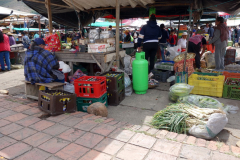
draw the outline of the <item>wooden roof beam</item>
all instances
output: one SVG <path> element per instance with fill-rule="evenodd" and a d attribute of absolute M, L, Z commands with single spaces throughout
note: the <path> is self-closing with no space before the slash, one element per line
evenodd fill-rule
<path fill-rule="evenodd" d="M 53 6 L 65 8 L 73 9 L 73 8 L 67 5 L 61 5 L 53 3 L 51 3 L 51 6 Z M 37 0 L 24 0 L 26 1 L 38 3 L 45 4 L 45 2 Z"/>

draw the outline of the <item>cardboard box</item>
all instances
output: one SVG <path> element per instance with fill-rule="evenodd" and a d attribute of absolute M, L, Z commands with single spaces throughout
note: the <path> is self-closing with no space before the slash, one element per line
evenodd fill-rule
<path fill-rule="evenodd" d="M 91 44 L 88 44 L 88 53 L 102 53 L 107 52 L 116 50 L 115 49 L 115 47 L 111 47 L 110 46 L 109 44 L 105 43 L 95 43 Z M 114 48 L 114 50 L 112 49 Z"/>
<path fill-rule="evenodd" d="M 79 39 L 79 44 L 86 45 L 84 44 L 88 44 L 88 39 Z"/>

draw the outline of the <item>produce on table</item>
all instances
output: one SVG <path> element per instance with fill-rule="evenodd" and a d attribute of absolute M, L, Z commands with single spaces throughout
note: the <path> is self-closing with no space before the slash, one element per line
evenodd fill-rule
<path fill-rule="evenodd" d="M 170 86 L 169 99 L 174 102 L 176 102 L 177 101 L 179 97 L 183 97 L 189 95 L 193 88 L 193 86 L 183 83 L 178 83 L 176 84 L 171 87 Z"/>
<path fill-rule="evenodd" d="M 189 129 L 195 125 L 206 125 L 208 122 L 210 116 L 215 113 L 224 114 L 225 116 L 224 112 L 218 109 L 202 108 L 200 108 L 190 104 L 180 103 L 175 103 L 177 104 L 172 104 L 166 108 L 156 113 L 153 118 L 151 123 L 155 128 L 160 129 L 165 129 L 172 132 L 181 133 L 186 133 Z"/>
<path fill-rule="evenodd" d="M 235 79 L 229 78 L 227 78 L 226 82 L 224 83 L 228 85 L 232 85 L 237 86 L 235 85 L 240 86 L 240 79 L 237 79 L 233 78 Z M 232 89 L 237 89 L 235 88 L 234 88 Z"/>
<path fill-rule="evenodd" d="M 181 97 L 178 99 L 178 102 L 190 104 L 195 105 L 201 108 L 210 108 L 219 109 L 223 110 L 223 105 L 217 100 L 211 97 L 206 96 L 194 95 L 187 95 L 189 96 Z"/>

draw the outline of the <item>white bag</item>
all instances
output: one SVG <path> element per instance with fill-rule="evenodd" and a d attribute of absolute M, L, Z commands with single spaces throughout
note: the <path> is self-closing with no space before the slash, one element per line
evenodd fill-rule
<path fill-rule="evenodd" d="M 125 55 L 124 60 L 124 64 L 125 68 L 124 66 L 124 72 L 125 72 L 129 75 L 133 74 L 132 73 L 132 65 L 131 64 L 134 59 L 135 61 L 135 58 L 133 58 L 130 56 L 129 55 Z"/>
<path fill-rule="evenodd" d="M 71 70 L 70 66 L 66 64 L 62 61 L 59 61 L 59 65 L 60 65 L 59 69 L 63 69 L 62 70 L 63 73 L 67 73 L 71 72 Z"/>
<path fill-rule="evenodd" d="M 170 54 L 170 61 L 174 61 L 172 60 L 181 53 L 181 46 L 179 45 L 177 46 L 171 47 L 169 46 L 168 45 L 167 50 Z"/>
<path fill-rule="evenodd" d="M 206 53 L 205 55 L 205 59 L 207 63 L 207 68 L 215 68 L 215 57 L 214 59 L 215 53 Z"/>
<path fill-rule="evenodd" d="M 64 90 L 65 91 L 72 93 L 75 93 L 74 85 L 70 83 L 66 82 L 65 81 Z"/>
<path fill-rule="evenodd" d="M 213 138 L 224 128 L 228 121 L 226 114 L 218 113 L 213 113 L 209 118 L 206 125 L 195 125 L 190 128 L 189 133 L 190 134 L 198 138 L 208 139 L 212 139 Z"/>

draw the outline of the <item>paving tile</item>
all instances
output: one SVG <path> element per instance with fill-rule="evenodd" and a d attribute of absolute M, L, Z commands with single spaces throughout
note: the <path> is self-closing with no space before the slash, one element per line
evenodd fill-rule
<path fill-rule="evenodd" d="M 88 132 L 86 133 L 78 139 L 77 139 L 75 143 L 79 144 L 86 147 L 91 148 L 95 147 L 98 143 L 104 139 L 104 137 L 100 135 L 95 134 Z"/>
<path fill-rule="evenodd" d="M 41 119 L 31 116 L 29 116 L 25 118 L 20 120 L 21 121 L 17 121 L 16 123 L 21 125 L 27 127 L 41 120 Z"/>
<path fill-rule="evenodd" d="M 0 118 L 3 118 L 16 114 L 17 112 L 11 110 L 7 110 L 5 111 L 0 113 Z"/>
<path fill-rule="evenodd" d="M 62 115 L 52 116 L 48 118 L 47 119 L 47 120 L 55 122 L 59 122 L 62 121 L 70 116 L 71 115 L 65 114 L 60 114 Z"/>
<path fill-rule="evenodd" d="M 185 134 L 178 134 L 178 137 L 177 135 L 176 139 L 178 142 L 182 142 L 186 139 L 187 135 Z"/>
<path fill-rule="evenodd" d="M 137 130 L 140 131 L 144 131 L 142 132 L 147 131 L 151 128 L 148 126 L 144 125 L 139 129 Z"/>
<path fill-rule="evenodd" d="M 132 139 L 131 139 L 129 143 L 135 145 L 146 148 L 150 149 L 154 144 L 156 142 L 156 138 L 146 135 L 142 133 L 137 133 L 137 135 L 136 133 Z"/>
<path fill-rule="evenodd" d="M 18 113 L 4 118 L 6 120 L 13 122 L 15 122 L 27 117 L 29 115 L 21 114 L 23 113 Z"/>
<path fill-rule="evenodd" d="M 159 130 L 154 128 L 150 128 L 147 132 L 148 134 L 155 135 Z"/>
<path fill-rule="evenodd" d="M 153 151 L 154 150 L 164 153 L 169 154 L 174 156 L 178 156 L 182 146 L 182 144 L 178 142 L 166 140 L 167 139 L 161 139 L 157 140 L 157 141 L 153 147 Z"/>
<path fill-rule="evenodd" d="M 3 119 L 0 119 L 0 127 L 6 126 L 7 125 L 11 123 L 11 122 L 8 121 Z"/>
<path fill-rule="evenodd" d="M 107 136 L 117 128 L 114 126 L 109 125 L 105 124 L 99 124 L 98 126 L 94 127 L 91 131 L 92 133 L 96 133 L 104 136 Z"/>
<path fill-rule="evenodd" d="M 82 156 L 89 151 L 89 149 L 79 145 L 72 143 L 70 144 L 55 154 L 57 156 L 63 159 L 76 160 L 80 158 Z"/>
<path fill-rule="evenodd" d="M 207 148 L 208 148 L 212 150 L 217 150 L 218 149 L 217 144 L 218 143 L 214 141 L 210 141 Z"/>
<path fill-rule="evenodd" d="M 93 114 L 88 114 L 81 117 L 83 119 L 87 119 L 93 116 L 96 116 Z"/>
<path fill-rule="evenodd" d="M 95 127 L 95 126 L 99 124 L 95 122 L 90 120 L 85 119 L 79 123 L 75 126 L 73 127 L 80 129 L 80 130 L 89 131 Z"/>
<path fill-rule="evenodd" d="M 69 142 L 61 139 L 59 138 L 53 138 L 51 139 L 39 146 L 37 147 L 43 150 L 53 154 L 57 152 L 69 144 Z"/>
<path fill-rule="evenodd" d="M 39 131 L 43 130 L 49 127 L 54 125 L 55 123 L 49 121 L 43 120 L 40 121 L 30 126 L 29 127 Z"/>
<path fill-rule="evenodd" d="M 36 147 L 52 138 L 53 137 L 44 133 L 39 132 L 23 140 L 23 142 L 24 142 L 32 146 Z"/>
<path fill-rule="evenodd" d="M 168 133 L 168 131 L 166 130 L 161 130 L 156 133 L 156 137 L 160 139 L 165 137 Z"/>
<path fill-rule="evenodd" d="M 189 144 L 195 144 L 196 140 L 196 137 L 191 136 L 190 135 L 187 139 L 186 143 Z"/>
<path fill-rule="evenodd" d="M 123 148 L 117 155 L 118 158 L 125 160 L 141 160 L 145 157 L 148 152 L 148 149 L 143 148 L 129 144 L 126 144 Z"/>
<path fill-rule="evenodd" d="M 3 101 L 1 101 L 0 106 L 5 106 L 10 103 L 12 102 L 5 100 Z"/>
<path fill-rule="evenodd" d="M 141 125 L 133 125 L 130 129 L 134 131 L 135 131 L 141 128 Z"/>
<path fill-rule="evenodd" d="M 50 158 L 51 154 L 41 150 L 37 148 L 35 148 L 31 150 L 17 158 L 15 159 L 18 160 L 46 160 L 49 156 Z"/>
<path fill-rule="evenodd" d="M 82 136 L 85 132 L 86 131 L 82 131 L 78 129 L 76 129 L 71 128 L 67 130 L 59 135 L 58 137 L 71 142 L 75 141 L 77 139 Z"/>
<path fill-rule="evenodd" d="M 203 147 L 199 147 L 191 145 L 183 145 L 182 149 L 180 153 L 180 157 L 183 158 L 193 160 L 211 160 L 211 150 L 208 149 Z"/>
<path fill-rule="evenodd" d="M 104 119 L 103 123 L 108 123 L 112 121 L 114 121 L 114 119 L 113 118 L 109 118 L 105 120 Z"/>
<path fill-rule="evenodd" d="M 125 142 L 128 142 L 130 139 L 135 133 L 135 132 L 128 130 L 117 129 L 109 135 L 110 138 Z"/>
<path fill-rule="evenodd" d="M 99 152 L 94 150 L 92 150 L 89 152 L 81 158 L 78 160 L 111 160 L 112 157 L 104 153 Z"/>
<path fill-rule="evenodd" d="M 102 117 L 103 116 L 94 116 L 96 115 L 92 116 L 86 119 L 92 120 L 95 120 Z"/>
<path fill-rule="evenodd" d="M 167 154 L 158 152 L 156 151 L 150 151 L 150 152 L 146 158 L 145 160 L 160 160 L 158 159 L 167 160 L 177 160 L 177 157 Z"/>
<path fill-rule="evenodd" d="M 47 160 L 61 160 L 63 159 L 59 159 L 61 158 L 54 156 L 49 157 Z"/>
<path fill-rule="evenodd" d="M 231 149 L 234 154 L 239 156 L 240 154 L 240 148 L 239 147 L 231 146 Z"/>
<path fill-rule="evenodd" d="M 38 103 L 36 102 L 32 103 L 27 104 L 32 107 L 38 107 Z"/>
<path fill-rule="evenodd" d="M 221 153 L 217 152 L 218 151 L 213 151 L 212 154 L 212 160 L 239 160 L 239 158 L 235 157 L 234 156 Z"/>
<path fill-rule="evenodd" d="M 4 136 L 5 137 L 1 137 L 0 140 L 0 150 L 9 146 L 17 142 L 17 141 L 11 138 Z"/>
<path fill-rule="evenodd" d="M 120 122 L 118 121 L 114 121 L 116 120 L 106 123 L 109 125 L 114 125 Z"/>
<path fill-rule="evenodd" d="M 29 128 L 24 128 L 20 130 L 9 135 L 11 137 L 17 140 L 22 140 L 36 133 L 37 131 L 34 130 Z"/>
<path fill-rule="evenodd" d="M 198 138 L 196 142 L 196 145 L 200 147 L 205 147 L 206 145 L 206 143 L 207 141 L 203 139 Z"/>
<path fill-rule="evenodd" d="M 28 151 L 32 149 L 32 147 L 24 143 L 20 142 L 16 143 L 0 151 L 0 155 L 8 159 L 14 159 L 19 156 Z"/>
<path fill-rule="evenodd" d="M 26 110 L 21 113 L 23 113 L 29 115 L 34 115 L 35 114 L 43 112 L 39 109 L 37 108 L 32 108 L 27 110 Z"/>
<path fill-rule="evenodd" d="M 77 117 L 72 116 L 70 117 L 69 117 L 60 122 L 60 124 L 71 127 L 75 126 L 75 125 L 81 121 L 83 120 L 81 118 L 77 118 Z"/>
<path fill-rule="evenodd" d="M 22 105 L 17 107 L 16 107 L 11 110 L 18 112 L 22 112 L 26 110 L 33 108 L 28 105 Z"/>
<path fill-rule="evenodd" d="M 51 125 L 53 126 L 49 127 L 46 129 L 41 132 L 43 132 L 53 136 L 56 136 L 60 134 L 70 128 L 60 124 L 54 124 L 56 125 Z"/>
<path fill-rule="evenodd" d="M 8 110 L 5 108 L 0 108 L 0 112 L 3 112 Z M 1 103 L 1 102 L 0 101 L 0 103 Z"/>
<path fill-rule="evenodd" d="M 230 148 L 229 145 L 223 144 L 223 145 L 220 149 L 219 151 L 225 153 L 229 153 L 230 152 Z"/>
<path fill-rule="evenodd" d="M 168 132 L 168 133 L 165 138 L 171 139 L 175 139 L 178 135 L 177 133 L 173 132 Z"/>
<path fill-rule="evenodd" d="M 115 140 L 108 138 L 105 139 L 99 143 L 96 147 L 94 147 L 95 150 L 106 153 L 112 155 L 116 154 L 121 148 L 125 143 Z"/>
<path fill-rule="evenodd" d="M 0 128 L 0 133 L 1 133 L 5 135 L 7 135 L 17 131 L 23 128 L 23 127 L 17 124 L 13 123 L 10 124 Z"/>
<path fill-rule="evenodd" d="M 84 112 L 74 112 L 76 113 L 71 113 L 70 116 L 73 115 L 75 117 L 80 118 L 86 115 L 88 115 L 88 113 Z"/>
<path fill-rule="evenodd" d="M 121 128 L 127 124 L 127 122 L 120 122 L 114 125 L 114 126 L 118 128 Z"/>
<path fill-rule="evenodd" d="M 14 103 L 8 103 L 10 104 L 6 104 L 5 106 L 2 106 L 7 109 L 12 109 L 21 105 L 22 104 Z"/>

